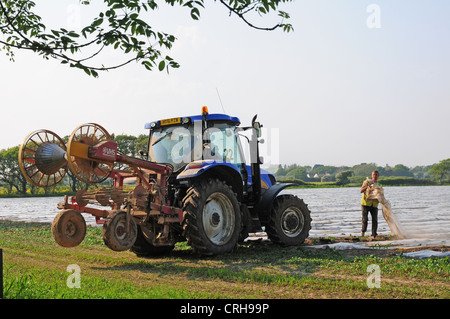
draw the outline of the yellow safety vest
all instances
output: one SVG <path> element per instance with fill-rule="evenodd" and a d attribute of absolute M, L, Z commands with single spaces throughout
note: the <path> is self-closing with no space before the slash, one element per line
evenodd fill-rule
<path fill-rule="evenodd" d="M 367 199 L 367 196 L 365 192 L 362 195 L 361 201 L 361 205 L 365 206 L 369 206 L 378 207 L 378 200 L 374 199 Z"/>

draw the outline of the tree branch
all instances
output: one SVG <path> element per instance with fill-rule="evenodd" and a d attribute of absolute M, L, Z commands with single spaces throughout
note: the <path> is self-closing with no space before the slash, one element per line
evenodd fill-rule
<path fill-rule="evenodd" d="M 0 33 L 8 37 L 4 40 L 0 40 L 0 44 L 4 45 L 11 60 L 15 53 L 9 49 L 16 49 L 33 51 L 47 59 L 51 58 L 74 67 L 82 69 L 89 75 L 99 76 L 96 71 L 105 71 L 120 68 L 134 61 L 142 61 L 142 65 L 150 70 L 157 65 L 159 70 L 179 67 L 178 63 L 168 56 L 164 57 L 160 52 L 165 49 L 170 50 L 176 38 L 172 35 L 156 31 L 145 21 L 141 19 L 139 15 L 141 11 L 155 10 L 157 6 L 154 0 L 104 0 L 108 9 L 99 12 L 98 16 L 79 32 L 69 31 L 62 28 L 45 33 L 45 25 L 41 23 L 41 18 L 32 11 L 36 4 L 31 0 L 0 0 L 0 14 L 1 20 Z M 281 2 L 288 2 L 294 0 L 219 0 L 229 10 L 230 14 L 235 14 L 249 26 L 258 30 L 271 31 L 281 27 L 285 31 L 291 30 L 291 25 L 282 22 L 272 27 L 260 27 L 255 25 L 247 19 L 249 13 L 254 10 L 262 16 L 271 11 L 275 11 Z M 92 66 L 85 63 L 100 55 L 106 46 L 112 46 L 114 50 L 119 49 L 126 56 L 123 63 L 109 66 Z M 191 19 L 198 20 L 200 16 L 199 8 L 204 8 L 204 0 L 165 0 L 166 4 L 177 5 L 190 8 Z M 279 10 L 278 14 L 283 18 L 289 18 L 288 14 Z M 92 53 L 80 49 L 92 47 Z M 80 43 L 80 36 L 84 37 L 84 43 Z M 152 44 L 153 38 L 157 41 Z"/>
<path fill-rule="evenodd" d="M 255 29 L 259 30 L 268 31 L 272 31 L 280 27 L 281 25 L 282 24 L 278 24 L 274 26 L 269 28 L 265 27 L 258 27 L 249 22 L 244 16 L 246 13 L 250 11 L 251 10 L 248 10 L 243 13 L 227 4 L 224 0 L 220 0 L 221 3 L 230 10 L 230 12 L 234 13 L 235 14 L 240 18 L 249 26 Z M 256 4 L 254 4 L 252 8 L 252 9 L 255 8 Z"/>

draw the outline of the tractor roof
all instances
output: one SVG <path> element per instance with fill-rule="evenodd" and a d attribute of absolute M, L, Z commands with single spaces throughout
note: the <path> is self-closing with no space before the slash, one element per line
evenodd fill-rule
<path fill-rule="evenodd" d="M 182 117 L 178 117 L 167 119 L 161 120 L 148 123 L 145 124 L 145 129 L 148 129 L 162 126 L 171 125 L 186 124 L 190 122 L 203 121 L 203 115 L 195 115 L 193 116 Z M 239 125 L 240 123 L 239 118 L 230 116 L 225 114 L 206 114 L 206 120 L 209 121 L 232 122 L 233 125 Z"/>
<path fill-rule="evenodd" d="M 206 118 L 206 120 L 211 121 L 209 120 L 215 121 L 213 120 L 222 121 L 229 121 L 237 123 L 235 124 L 240 124 L 240 122 L 239 118 L 230 116 L 225 114 L 208 114 Z M 202 115 L 198 115 L 194 116 L 190 116 L 192 122 L 193 121 L 200 121 L 204 118 L 203 117 Z"/>

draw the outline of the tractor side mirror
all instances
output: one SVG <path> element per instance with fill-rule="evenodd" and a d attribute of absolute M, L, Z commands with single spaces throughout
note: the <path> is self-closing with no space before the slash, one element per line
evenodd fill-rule
<path fill-rule="evenodd" d="M 252 122 L 252 127 L 256 130 L 256 134 L 258 138 L 261 137 L 261 129 L 263 126 L 259 123 L 261 122 L 256 122 L 257 114 L 253 117 Z"/>

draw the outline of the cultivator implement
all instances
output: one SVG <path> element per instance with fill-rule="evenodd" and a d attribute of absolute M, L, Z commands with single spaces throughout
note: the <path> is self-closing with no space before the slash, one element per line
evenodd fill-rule
<path fill-rule="evenodd" d="M 40 187 L 49 187 L 58 184 L 70 170 L 74 176 L 85 183 L 95 185 L 94 189 L 80 190 L 73 196 L 65 196 L 64 202 L 57 205 L 61 211 L 55 218 L 52 227 L 54 238 L 63 247 L 74 247 L 81 243 L 85 236 L 86 224 L 81 212 L 94 215 L 97 224 L 103 224 L 103 238 L 109 248 L 118 251 L 131 249 L 138 236 L 144 236 L 148 245 L 159 246 L 172 246 L 175 242 L 169 231 L 169 224 L 176 223 L 180 225 L 183 220 L 182 209 L 173 206 L 167 199 L 168 179 L 173 170 L 172 165 L 156 163 L 120 154 L 117 143 L 113 141 L 110 134 L 98 124 L 88 123 L 77 127 L 70 136 L 66 145 L 56 133 L 48 130 L 40 130 L 33 132 L 26 137 L 19 150 L 19 163 L 22 173 L 31 184 Z M 132 190 L 124 190 L 124 181 L 131 181 L 134 186 Z M 112 186 L 104 187 L 100 184 L 110 177 Z M 117 163 L 126 168 L 116 169 Z"/>

